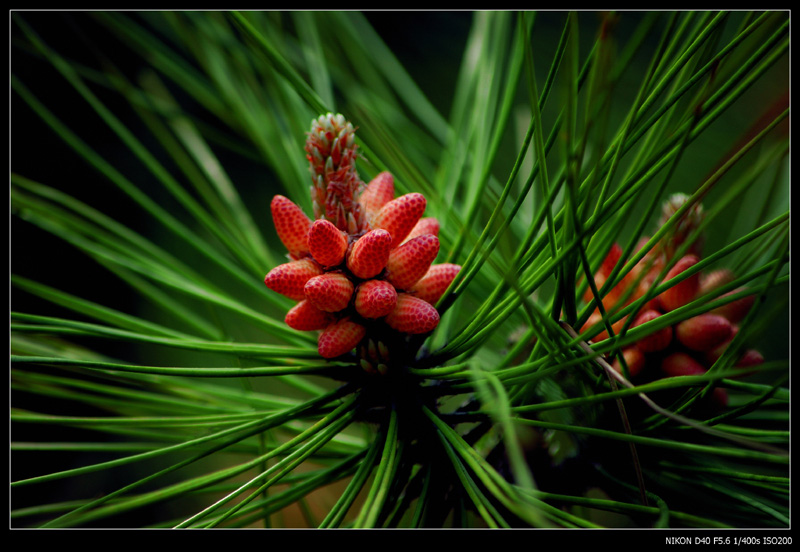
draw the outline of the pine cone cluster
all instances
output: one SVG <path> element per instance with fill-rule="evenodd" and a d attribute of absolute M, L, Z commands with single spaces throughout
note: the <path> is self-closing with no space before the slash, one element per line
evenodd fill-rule
<path fill-rule="evenodd" d="M 755 300 L 755 295 L 748 295 L 714 309 L 651 332 L 621 351 L 631 378 L 657 379 L 661 377 L 704 374 L 723 354 L 738 331 L 738 324 L 750 310 Z M 671 232 L 643 257 L 602 299 L 604 310 L 610 314 L 641 298 L 655 284 L 660 273 L 686 239 L 693 235 L 702 220 L 702 208 L 697 205 L 689 209 Z M 651 299 L 638 311 L 613 323 L 612 328 L 615 334 L 622 330 L 632 315 L 631 328 L 640 326 L 685 305 L 735 280 L 734 273 L 727 269 L 717 269 L 707 273 L 695 272 Z M 666 274 L 665 282 L 681 275 L 700 261 L 701 238 L 697 237 L 688 247 L 689 253 L 682 256 Z M 619 261 L 623 250 L 615 242 L 593 278 L 599 290 Z M 677 193 L 665 202 L 660 225 L 664 225 L 688 198 Z M 763 363 L 763 357 L 756 349 L 749 349 L 740 355 L 735 365 L 744 368 Z M 590 316 L 583 328 L 586 332 L 601 322 L 602 316 L 598 307 Z M 716 388 L 711 397 L 718 406 L 727 405 L 727 393 L 722 389 Z M 598 342 L 610 337 L 604 328 L 592 341 Z M 589 288 L 583 298 L 588 303 L 595 299 Z M 612 365 L 621 372 L 622 366 L 616 357 Z M 639 244 L 640 249 L 650 238 L 644 237 Z M 724 294 L 728 295 L 740 292 L 740 288 Z"/>
<path fill-rule="evenodd" d="M 421 193 L 409 193 L 395 198 L 394 177 L 388 172 L 381 172 L 366 187 L 355 170 L 356 150 L 353 126 L 342 116 L 329 113 L 313 121 L 305 146 L 311 174 L 311 195 L 315 219 L 311 220 L 300 207 L 284 196 L 276 195 L 271 202 L 271 211 L 277 234 L 288 251 L 290 261 L 274 268 L 264 277 L 267 287 L 298 302 L 286 315 L 285 322 L 292 328 L 303 331 L 320 331 L 317 350 L 323 358 L 335 358 L 350 352 L 361 343 L 369 350 L 377 348 L 369 335 L 372 326 L 381 323 L 400 334 L 427 334 L 438 325 L 440 317 L 435 304 L 458 273 L 460 266 L 452 264 L 432 264 L 439 251 L 439 222 L 433 217 L 423 217 L 427 201 Z M 382 350 L 366 355 L 373 360 L 388 354 Z M 366 368 L 371 362 L 361 362 Z"/>

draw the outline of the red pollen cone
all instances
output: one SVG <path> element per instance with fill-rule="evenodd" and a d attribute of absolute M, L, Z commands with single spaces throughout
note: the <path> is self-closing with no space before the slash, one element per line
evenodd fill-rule
<path fill-rule="evenodd" d="M 287 249 L 292 258 L 298 259 L 308 254 L 307 235 L 312 222 L 301 208 L 284 196 L 276 195 L 271 202 L 271 211 L 276 231 L 281 241 Z"/>

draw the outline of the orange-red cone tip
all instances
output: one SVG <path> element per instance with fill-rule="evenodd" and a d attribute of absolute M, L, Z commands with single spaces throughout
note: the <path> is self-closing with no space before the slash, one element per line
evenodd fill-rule
<path fill-rule="evenodd" d="M 431 234 L 438 237 L 440 226 L 438 220 L 433 217 L 424 217 L 419 220 L 405 239 L 403 243 L 406 243 L 412 239 L 425 234 Z"/>

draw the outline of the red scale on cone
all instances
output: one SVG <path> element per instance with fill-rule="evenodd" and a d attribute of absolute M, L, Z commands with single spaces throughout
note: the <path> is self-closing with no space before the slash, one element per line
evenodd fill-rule
<path fill-rule="evenodd" d="M 323 329 L 332 323 L 335 319 L 333 314 L 316 308 L 309 300 L 303 300 L 289 310 L 285 318 L 286 324 L 292 328 L 301 331 L 311 331 Z"/>
<path fill-rule="evenodd" d="M 298 301 L 285 317 L 286 324 L 300 331 L 319 331 L 318 352 L 323 358 L 335 358 L 349 353 L 363 343 L 374 343 L 370 333 L 373 327 L 396 332 L 401 344 L 404 336 L 426 334 L 437 327 L 440 315 L 433 305 L 454 279 L 461 267 L 453 264 L 431 265 L 439 251 L 439 222 L 433 217 L 422 218 L 427 203 L 423 195 L 413 192 L 394 199 L 394 179 L 390 172 L 381 172 L 365 187 L 354 166 L 357 157 L 353 126 L 341 116 L 328 113 L 313 120 L 305 147 L 311 178 L 310 190 L 315 221 L 311 221 L 298 206 L 283 196 L 275 196 L 270 206 L 277 234 L 293 260 L 271 270 L 264 279 L 270 289 Z M 381 369 L 368 371 L 385 374 L 388 351 L 381 355 Z M 370 365 L 376 359 L 361 358 L 361 366 Z M 383 333 L 374 340 L 385 348 L 380 339 L 388 337 Z M 361 350 L 372 350 L 362 345 Z"/>

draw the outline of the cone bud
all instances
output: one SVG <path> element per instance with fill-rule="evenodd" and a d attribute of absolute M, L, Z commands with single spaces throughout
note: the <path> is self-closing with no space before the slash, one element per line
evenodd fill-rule
<path fill-rule="evenodd" d="M 645 357 L 643 352 L 636 346 L 623 349 L 622 354 L 628 368 L 628 372 L 631 377 L 635 377 L 641 372 L 645 365 Z M 615 358 L 611 366 L 620 373 L 623 373 L 622 366 L 618 358 Z"/>
<path fill-rule="evenodd" d="M 328 312 L 337 312 L 345 309 L 348 305 L 353 293 L 354 286 L 348 277 L 341 273 L 329 272 L 309 279 L 304 286 L 304 291 L 306 299 L 319 309 Z"/>
<path fill-rule="evenodd" d="M 424 300 L 432 305 L 436 303 L 452 282 L 461 269 L 460 265 L 444 263 L 443 264 L 433 265 L 429 268 L 426 274 L 413 285 L 410 291 L 417 297 Z"/>
<path fill-rule="evenodd" d="M 308 248 L 311 255 L 318 263 L 325 267 L 330 267 L 338 265 L 343 262 L 348 245 L 348 241 L 345 233 L 338 229 L 334 224 L 327 220 L 320 219 L 315 221 L 310 227 L 308 233 Z"/>
<path fill-rule="evenodd" d="M 413 334 L 423 334 L 431 331 L 438 325 L 440 317 L 437 310 L 429 303 L 417 297 L 404 293 L 399 293 L 397 299 L 397 303 L 395 308 L 385 319 L 387 324 L 394 329 L 402 333 Z"/>
<path fill-rule="evenodd" d="M 697 294 L 699 289 L 699 274 L 695 273 L 679 283 L 664 291 L 659 297 L 661 306 L 668 312 L 674 310 L 687 304 L 693 300 Z M 698 256 L 688 255 L 681 258 L 668 272 L 666 278 L 667 281 L 687 270 L 699 262 Z"/>
<path fill-rule="evenodd" d="M 335 358 L 349 352 L 356 347 L 366 334 L 366 328 L 362 325 L 352 321 L 348 318 L 344 318 L 326 327 L 320 334 L 318 341 L 318 351 L 321 356 L 328 359 Z"/>
<path fill-rule="evenodd" d="M 402 243 L 413 228 L 421 218 L 426 206 L 426 201 L 423 195 L 418 193 L 410 193 L 392 200 L 384 205 L 374 218 L 372 224 L 373 228 L 385 229 L 391 234 L 394 247 Z"/>
<path fill-rule="evenodd" d="M 724 317 L 732 323 L 738 323 L 748 314 L 755 302 L 755 295 L 748 295 L 741 298 L 715 308 L 710 313 L 719 315 Z M 721 297 L 729 296 L 736 293 L 740 293 L 744 288 L 739 288 L 723 295 Z"/>
<path fill-rule="evenodd" d="M 388 282 L 384 280 L 369 280 L 360 284 L 356 293 L 355 304 L 356 311 L 364 318 L 373 319 L 384 317 L 393 311 L 397 302 L 397 293 L 394 287 Z"/>
<path fill-rule="evenodd" d="M 431 234 L 438 237 L 440 226 L 438 220 L 433 217 L 424 217 L 419 220 L 405 239 L 403 243 L 405 243 L 419 236 L 427 234 Z"/>
<path fill-rule="evenodd" d="M 358 200 L 363 209 L 368 221 L 372 221 L 374 217 L 381 209 L 385 205 L 394 198 L 394 181 L 391 173 L 385 171 L 380 173 L 368 183 Z"/>
<path fill-rule="evenodd" d="M 705 313 L 680 322 L 675 327 L 675 336 L 683 345 L 692 350 L 702 352 L 708 352 L 726 341 L 731 337 L 732 327 L 727 319 L 718 315 Z"/>
<path fill-rule="evenodd" d="M 439 251 L 439 241 L 437 237 L 431 234 L 425 234 L 411 240 L 391 251 L 386 265 L 387 273 L 386 277 L 397 289 L 408 290 L 421 278 L 426 274 Z"/>
<path fill-rule="evenodd" d="M 293 329 L 301 331 L 310 331 L 323 329 L 333 323 L 335 319 L 333 314 L 320 310 L 308 301 L 304 300 L 299 303 L 289 310 L 285 318 L 285 323 Z"/>
<path fill-rule="evenodd" d="M 641 339 L 637 342 L 637 346 L 642 352 L 646 353 L 658 351 L 665 349 L 672 342 L 673 331 L 671 326 L 667 326 L 650 334 Z M 654 310 L 647 310 L 638 315 L 631 327 L 636 327 L 651 321 L 659 317 L 660 313 Z"/>
<path fill-rule="evenodd" d="M 271 202 L 271 211 L 277 234 L 292 258 L 297 259 L 308 254 L 307 235 L 312 222 L 301 208 L 284 196 L 276 195 Z"/>
<path fill-rule="evenodd" d="M 347 268 L 357 277 L 363 279 L 371 278 L 379 274 L 385 267 L 388 260 L 392 245 L 392 238 L 389 232 L 383 229 L 377 229 L 369 232 L 356 241 L 347 257 Z"/>
<path fill-rule="evenodd" d="M 661 364 L 661 369 L 667 377 L 683 376 L 702 375 L 707 371 L 706 368 L 691 356 L 682 352 L 677 352 L 671 354 L 664 358 Z"/>
<path fill-rule="evenodd" d="M 323 271 L 319 265 L 310 259 L 305 258 L 279 265 L 271 270 L 265 277 L 265 285 L 270 289 L 291 299 L 299 301 L 305 299 L 304 287 L 307 281 L 314 276 L 321 275 Z"/>

